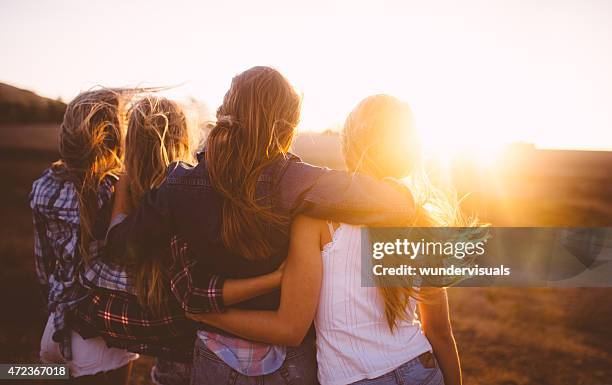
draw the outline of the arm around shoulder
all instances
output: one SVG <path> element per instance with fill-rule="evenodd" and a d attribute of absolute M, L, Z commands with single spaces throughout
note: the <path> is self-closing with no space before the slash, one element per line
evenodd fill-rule
<path fill-rule="evenodd" d="M 310 328 L 317 308 L 322 276 L 322 265 L 320 251 L 322 221 L 311 218 L 300 216 L 295 219 L 292 225 L 289 254 L 282 279 L 281 294 L 281 303 L 278 311 L 250 311 L 235 309 L 230 309 L 225 313 L 200 315 L 188 314 L 188 318 L 220 328 L 243 338 L 273 344 L 289 346 L 295 346 L 300 344 Z"/>
<path fill-rule="evenodd" d="M 415 204 L 412 195 L 407 187 L 395 179 L 377 179 L 368 175 L 317 167 L 301 162 L 292 162 L 281 180 L 281 189 L 289 192 L 284 194 L 285 200 L 293 200 L 292 211 L 293 215 L 303 214 L 322 219 L 331 219 L 335 221 L 363 225 L 406 225 L 415 213 Z"/>

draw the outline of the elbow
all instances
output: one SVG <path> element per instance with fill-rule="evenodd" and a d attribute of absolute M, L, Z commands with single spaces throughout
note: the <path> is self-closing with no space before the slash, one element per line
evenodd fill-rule
<path fill-rule="evenodd" d="M 430 341 L 432 343 L 450 341 L 454 340 L 454 336 L 451 327 L 441 327 L 439 328 L 426 329 L 424 332 L 426 336 Z"/>
<path fill-rule="evenodd" d="M 289 327 L 284 334 L 282 344 L 289 347 L 296 347 L 300 346 L 304 339 L 308 331 L 308 328 L 300 327 Z"/>
<path fill-rule="evenodd" d="M 287 342 L 282 345 L 285 345 L 287 347 L 299 347 L 301 344 L 303 340 L 303 338 L 299 339 L 300 338 L 292 338 L 285 341 Z"/>
<path fill-rule="evenodd" d="M 288 347 L 299 347 L 301 344 L 303 340 L 303 337 L 294 337 L 287 339 L 285 346 L 286 345 Z"/>

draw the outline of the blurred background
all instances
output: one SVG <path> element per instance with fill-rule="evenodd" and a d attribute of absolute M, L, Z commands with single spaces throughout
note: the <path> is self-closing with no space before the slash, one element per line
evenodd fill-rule
<path fill-rule="evenodd" d="M 32 226 L 27 197 L 32 183 L 57 156 L 59 125 L 66 105 L 76 94 L 93 86 L 172 86 L 164 93 L 182 102 L 191 113 L 193 125 L 203 134 L 234 74 L 254 65 L 271 65 L 282 71 L 304 95 L 303 115 L 294 149 L 306 162 L 343 169 L 339 132 L 345 116 L 358 101 L 371 93 L 391 93 L 411 104 L 424 144 L 426 167 L 433 181 L 452 184 L 463 197 L 463 210 L 497 226 L 612 226 L 612 6 L 611 2 L 592 0 L 552 1 L 382 1 L 375 4 L 361 1 L 258 2 L 116 1 L 95 2 L 26 0 L 0 2 L 0 172 L 4 179 L 0 195 L 0 310 L 0 362 L 35 362 L 46 315 L 34 278 Z M 612 288 L 530 289 L 501 288 L 450 288 L 452 317 L 467 384 L 612 384 Z M 147 384 L 151 358 L 139 359 L 132 384 Z"/>

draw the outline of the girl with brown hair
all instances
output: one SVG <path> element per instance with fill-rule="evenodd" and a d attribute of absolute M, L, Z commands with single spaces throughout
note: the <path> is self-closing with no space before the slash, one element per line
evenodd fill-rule
<path fill-rule="evenodd" d="M 385 281 L 396 277 L 376 277 L 377 287 L 361 287 L 362 231 L 356 226 L 300 216 L 292 224 L 288 259 L 282 283 L 281 303 L 277 311 L 250 311 L 231 309 L 224 314 L 193 315 L 193 319 L 217 327 L 245 338 L 281 345 L 299 345 L 314 321 L 317 334 L 318 379 L 322 385 L 359 384 L 461 384 L 461 375 L 458 356 L 450 323 L 445 289 L 416 289 L 412 285 L 394 286 Z M 375 95 L 365 99 L 350 113 L 344 125 L 343 146 L 346 165 L 350 171 L 368 174 L 378 179 L 414 176 L 419 173 L 420 147 L 409 106 L 395 98 L 385 95 Z M 477 223 L 463 219 L 456 202 L 427 184 L 411 184 L 415 196 L 419 197 L 417 215 L 408 215 L 406 225 L 418 227 L 442 226 L 473 226 Z M 421 320 L 416 315 L 419 308 Z"/>
<path fill-rule="evenodd" d="M 46 363 L 66 363 L 72 377 L 78 378 L 78 383 L 127 383 L 132 361 L 139 356 L 121 349 L 108 348 L 102 338 L 82 339 L 70 326 L 68 315 L 89 293 L 78 278 L 88 263 L 98 258 L 103 243 L 99 240 L 96 224 L 104 214 L 110 215 L 110 202 L 118 175 L 121 170 L 122 143 L 124 134 L 124 104 L 129 93 L 123 90 L 100 89 L 82 93 L 69 103 L 62 122 L 59 148 L 60 158 L 33 183 L 30 201 L 34 219 L 36 268 L 38 278 L 48 294 L 48 309 L 50 314 L 41 343 L 40 359 Z"/>

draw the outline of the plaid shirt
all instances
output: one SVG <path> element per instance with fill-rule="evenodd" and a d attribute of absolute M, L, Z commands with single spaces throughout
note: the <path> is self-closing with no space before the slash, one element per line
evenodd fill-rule
<path fill-rule="evenodd" d="M 99 258 L 89 263 L 82 275 L 83 284 L 90 288 L 101 288 L 129 293 L 129 294 L 136 295 L 135 287 L 130 274 L 128 272 L 126 267 L 113 261 L 109 261 L 108 258 Z M 123 213 L 119 213 L 111 220 L 108 227 L 107 234 L 116 225 L 122 222 L 128 216 Z"/>
<path fill-rule="evenodd" d="M 187 361 L 191 359 L 196 334 L 197 324 L 185 318 L 185 312 L 200 313 L 224 311 L 223 294 L 223 278 L 199 270 L 197 259 L 191 254 L 186 240 L 178 235 L 172 235 L 170 243 L 170 294 L 165 296 L 160 312 L 154 313 L 149 309 L 142 307 L 137 299 L 127 271 L 122 267 L 97 261 L 89 267 L 84 276 L 89 284 L 95 283 L 98 287 L 93 289 L 93 293 L 74 310 L 74 326 L 82 336 L 102 335 L 108 345 L 147 355 L 162 357 L 174 360 Z M 231 367 L 243 374 L 251 376 L 265 375 L 275 371 L 283 364 L 286 353 L 284 347 L 265 344 L 200 330 L 198 336 L 210 350 Z"/>
<path fill-rule="evenodd" d="M 223 335 L 217 333 L 200 330 L 198 333 L 198 337 L 207 348 L 228 365 L 241 374 L 248 376 L 260 376 L 270 374 L 274 372 L 280 368 L 284 362 L 286 355 L 286 348 L 282 346 L 271 345 Z"/>
<path fill-rule="evenodd" d="M 176 235 L 171 237 L 171 244 L 168 250 L 161 251 L 169 254 L 170 258 L 169 272 L 171 293 L 165 294 L 160 312 L 154 312 L 140 305 L 129 273 L 124 267 L 98 260 L 91 264 L 83 275 L 84 282 L 93 292 L 73 312 L 75 329 L 84 336 L 101 335 L 109 345 L 148 355 L 165 357 L 175 360 L 189 360 L 192 354 L 197 324 L 185 318 L 185 312 L 222 312 L 224 308 L 222 292 L 224 281 L 222 277 L 198 271 L 197 262 L 189 252 L 186 241 L 181 237 Z"/>
<path fill-rule="evenodd" d="M 176 361 L 190 362 L 195 338 L 196 324 L 186 318 L 179 304 L 170 297 L 161 304 L 162 308 L 158 314 L 145 307 L 142 307 L 136 297 L 128 293 L 101 289 L 94 289 L 89 296 L 76 307 L 72 313 L 73 317 L 71 321 L 75 330 L 85 338 L 101 335 L 109 346 L 120 348 L 135 352 L 157 357 L 163 357 Z"/>
<path fill-rule="evenodd" d="M 61 170 L 48 169 L 33 184 L 29 199 L 33 215 L 34 231 L 34 248 L 37 279 L 48 288 L 48 311 L 54 314 L 54 325 L 55 331 L 53 339 L 60 343 L 60 351 L 66 360 L 72 360 L 70 329 L 66 321 L 67 312 L 72 309 L 87 296 L 88 292 L 82 285 L 79 276 L 83 266 L 83 260 L 79 250 L 80 225 L 79 206 L 76 189 L 73 183 L 67 180 L 67 175 Z M 108 177 L 103 180 L 98 193 L 98 207 L 102 208 L 112 198 L 114 178 Z M 98 241 L 93 241 L 90 248 L 92 257 L 95 258 L 99 255 L 102 243 Z"/>
<path fill-rule="evenodd" d="M 236 337 L 228 336 L 204 330 L 200 330 L 197 337 L 204 343 L 207 348 L 228 365 L 240 373 L 249 376 L 259 376 L 269 374 L 280 368 L 285 360 L 286 352 L 286 347 L 272 345 L 246 340 Z M 216 277 L 212 276 L 207 285 L 199 286 L 197 280 L 204 272 L 197 272 L 197 260 L 191 255 L 187 242 L 182 238 L 176 235 L 171 237 L 171 250 L 175 267 L 175 273 L 171 282 L 171 289 L 185 311 L 193 313 L 199 313 L 212 311 L 219 312 L 223 310 L 222 306 L 214 306 L 214 301 L 208 299 L 218 293 L 222 301 L 222 295 L 219 288 L 215 287 Z"/>

